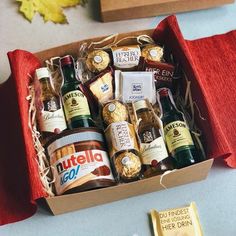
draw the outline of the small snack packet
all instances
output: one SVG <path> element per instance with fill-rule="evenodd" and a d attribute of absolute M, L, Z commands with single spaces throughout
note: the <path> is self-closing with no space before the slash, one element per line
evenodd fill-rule
<path fill-rule="evenodd" d="M 189 206 L 161 211 L 151 210 L 150 215 L 151 213 L 151 218 L 154 232 L 154 236 L 203 236 L 203 234 L 199 219 L 195 202 L 191 202 Z"/>

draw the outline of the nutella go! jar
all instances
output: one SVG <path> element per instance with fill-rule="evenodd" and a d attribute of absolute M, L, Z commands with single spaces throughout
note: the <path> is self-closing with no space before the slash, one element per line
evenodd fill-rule
<path fill-rule="evenodd" d="M 46 149 L 52 171 L 53 176 L 55 180 L 54 185 L 56 194 L 58 195 L 78 192 L 115 185 L 115 181 L 111 170 L 108 153 L 105 147 L 104 139 L 102 131 L 97 128 L 92 127 L 90 128 L 79 128 L 63 132 L 50 140 L 46 145 Z"/>

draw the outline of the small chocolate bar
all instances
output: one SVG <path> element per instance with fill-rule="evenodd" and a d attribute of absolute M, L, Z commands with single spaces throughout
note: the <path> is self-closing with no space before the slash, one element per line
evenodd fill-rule
<path fill-rule="evenodd" d="M 154 236 L 203 236 L 203 234 L 198 215 L 196 205 L 193 201 L 189 206 L 161 211 L 151 210 L 151 218 L 153 226 L 154 234 Z"/>
<path fill-rule="evenodd" d="M 147 98 L 152 104 L 156 103 L 155 93 L 156 93 L 154 80 L 152 72 L 123 72 L 115 70 L 115 97 L 116 99 L 120 99 L 122 102 L 129 103 L 139 100 Z"/>

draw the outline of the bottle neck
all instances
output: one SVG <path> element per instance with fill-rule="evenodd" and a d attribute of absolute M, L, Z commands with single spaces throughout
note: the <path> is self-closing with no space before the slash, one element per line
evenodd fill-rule
<path fill-rule="evenodd" d="M 137 117 L 138 119 L 142 119 L 140 120 L 145 123 L 152 122 L 152 117 L 150 113 L 148 108 L 142 108 L 136 111 Z"/>
<path fill-rule="evenodd" d="M 177 110 L 175 106 L 171 100 L 169 96 L 161 96 L 160 99 L 162 110 L 164 116 L 165 113 L 176 112 L 177 112 Z"/>
<path fill-rule="evenodd" d="M 52 86 L 50 78 L 46 77 L 41 79 L 40 78 L 41 90 L 42 88 L 42 93 L 47 93 L 54 94 L 54 90 Z"/>
<path fill-rule="evenodd" d="M 61 67 L 61 68 L 63 74 L 64 82 L 70 83 L 74 82 L 73 83 L 77 82 L 75 83 L 81 83 L 79 82 L 81 81 L 77 80 L 74 66 L 72 65 L 74 64 L 68 64 L 70 65 L 65 65 Z"/>

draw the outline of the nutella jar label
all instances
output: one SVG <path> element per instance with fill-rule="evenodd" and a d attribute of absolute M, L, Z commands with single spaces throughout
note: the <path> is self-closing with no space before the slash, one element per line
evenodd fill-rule
<path fill-rule="evenodd" d="M 135 46 L 128 46 L 112 47 L 113 62 L 115 67 L 122 69 L 127 69 L 132 68 L 138 65 L 139 64 L 139 60 L 141 55 L 141 51 L 139 46 L 137 45 L 133 45 Z"/>
<path fill-rule="evenodd" d="M 138 146 L 136 138 L 135 131 L 133 125 L 125 121 L 121 121 L 123 122 L 116 122 L 109 125 L 105 131 L 105 134 L 108 145 L 110 157 L 112 157 L 118 152 L 124 150 L 129 150 L 133 149 L 138 150 Z"/>
<path fill-rule="evenodd" d="M 72 154 L 67 155 L 60 157 L 57 155 L 58 160 L 51 164 L 54 170 L 55 184 L 55 188 L 58 196 L 62 194 L 66 191 L 75 187 L 77 187 L 87 183 L 93 180 L 104 179 L 114 180 L 110 167 L 109 160 L 107 152 L 100 150 L 85 150 L 87 151 L 76 152 Z M 63 148 L 68 148 L 67 146 Z"/>

